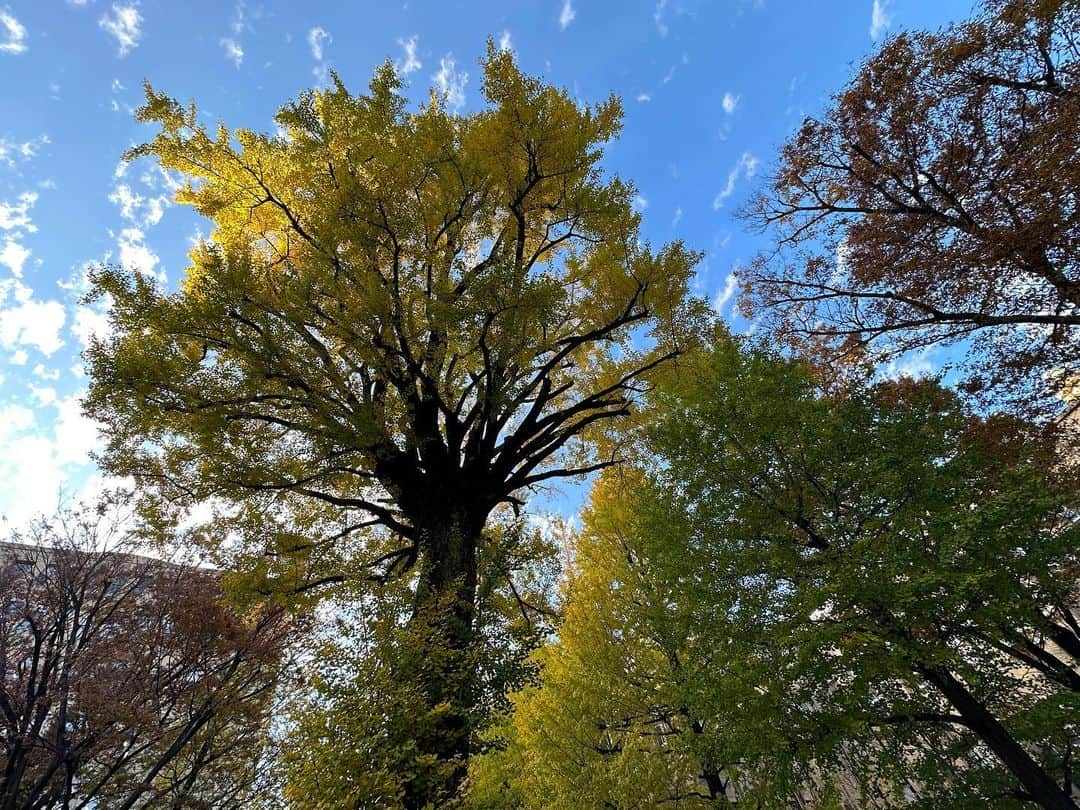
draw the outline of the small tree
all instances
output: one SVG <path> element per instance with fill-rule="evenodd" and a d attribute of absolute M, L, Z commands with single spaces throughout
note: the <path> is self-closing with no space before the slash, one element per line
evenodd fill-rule
<path fill-rule="evenodd" d="M 267 785 L 263 780 L 268 766 L 268 723 L 291 625 L 279 608 L 242 616 L 222 605 L 222 595 L 211 572 L 125 553 L 131 548 L 100 513 L 67 510 L 0 545 L 0 806 L 6 810 L 29 808 L 137 808 L 159 806 L 250 807 Z"/>
<path fill-rule="evenodd" d="M 414 571 L 412 613 L 426 664 L 398 678 L 415 683 L 440 719 L 420 753 L 456 764 L 443 784 L 406 796 L 409 807 L 448 799 L 465 771 L 476 675 L 469 649 L 474 640 L 478 547 L 487 518 L 499 505 L 520 504 L 523 490 L 543 482 L 587 473 L 614 463 L 614 453 L 580 441 L 628 416 L 647 375 L 678 352 L 699 308 L 684 301 L 695 256 L 677 242 L 656 252 L 640 239 L 631 186 L 601 173 L 602 145 L 620 129 L 620 105 L 614 98 L 594 107 L 579 107 L 568 94 L 519 73 L 511 55 L 491 47 L 484 65 L 485 110 L 453 116 L 437 96 L 417 112 L 408 112 L 391 65 L 379 69 L 367 95 L 353 96 L 340 84 L 305 94 L 278 113 L 279 137 L 220 128 L 215 139 L 199 124 L 196 113 L 149 89 L 139 119 L 160 125 L 161 133 L 131 154 L 152 156 L 189 179 L 177 197 L 213 221 L 212 236 L 197 247 L 179 293 L 165 294 L 137 273 L 105 268 L 95 275 L 98 293 L 111 295 L 114 336 L 87 352 L 92 380 L 86 409 L 105 422 L 109 443 L 103 464 L 188 503 L 216 496 L 249 516 L 285 515 L 282 534 L 256 530 L 251 550 L 293 564 L 368 527 L 381 527 L 362 561 L 366 577 L 382 580 Z M 326 535 L 297 533 L 287 516 L 320 508 Z M 333 571 L 303 587 L 344 576 Z"/>
<path fill-rule="evenodd" d="M 470 763 L 470 807 L 569 810 L 584 807 L 716 807 L 736 799 L 739 769 L 722 763 L 714 744 L 719 730 L 712 721 L 725 710 L 700 712 L 686 703 L 685 682 L 705 663 L 706 652 L 694 648 L 678 584 L 653 571 L 653 562 L 640 556 L 639 496 L 648 491 L 639 472 L 625 466 L 602 474 L 583 513 L 583 528 L 572 543 L 572 566 L 563 583 L 563 611 L 556 638 L 535 654 L 539 677 L 512 696 L 512 709 L 488 733 L 491 749 Z"/>
<path fill-rule="evenodd" d="M 1080 131 L 1080 11 L 1075 2 L 988 0 L 978 18 L 938 33 L 898 34 L 867 62 L 820 119 L 808 119 L 782 150 L 773 183 L 748 210 L 749 219 L 774 231 L 779 249 L 758 259 L 744 279 L 746 312 L 764 315 L 784 339 L 834 359 L 885 358 L 937 344 L 964 343 L 968 348 L 967 385 L 972 391 L 1004 393 L 1018 406 L 1043 411 L 1080 373 L 1080 175 L 1076 154 Z"/>

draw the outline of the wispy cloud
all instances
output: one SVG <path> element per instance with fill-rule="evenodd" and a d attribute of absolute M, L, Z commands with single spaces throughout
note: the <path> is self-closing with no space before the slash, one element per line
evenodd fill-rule
<path fill-rule="evenodd" d="M 145 227 L 153 226 L 160 221 L 166 208 L 170 203 L 170 196 L 166 194 L 146 196 L 141 194 L 134 190 L 127 183 L 118 183 L 110 194 L 108 199 L 120 208 L 120 216 L 135 224 Z"/>
<path fill-rule="evenodd" d="M 220 44 L 223 49 L 226 58 L 233 62 L 234 66 L 239 68 L 243 62 L 244 52 L 241 46 L 236 40 L 227 37 L 220 40 Z"/>
<path fill-rule="evenodd" d="M 680 207 L 676 207 L 672 220 L 671 225 L 672 228 L 676 227 L 680 222 L 682 218 L 683 214 L 683 209 Z"/>
<path fill-rule="evenodd" d="M 679 67 L 684 66 L 689 64 L 689 55 L 684 52 L 679 62 L 672 65 L 661 80 L 661 84 L 668 84 L 673 80 Z"/>
<path fill-rule="evenodd" d="M 231 30 L 236 36 L 240 36 L 246 28 L 246 5 L 245 0 L 237 0 L 234 11 L 234 15 L 230 25 Z"/>
<path fill-rule="evenodd" d="M 26 44 L 27 33 L 25 28 L 8 8 L 2 8 L 0 12 L 0 27 L 4 32 L 4 37 L 0 42 L 0 52 L 16 54 L 24 52 L 29 48 Z"/>
<path fill-rule="evenodd" d="M 399 39 L 398 43 L 402 48 L 404 52 L 404 58 L 395 63 L 396 70 L 400 75 L 405 76 L 422 68 L 422 63 L 417 55 L 418 35 L 415 34 L 407 39 Z"/>
<path fill-rule="evenodd" d="M 879 373 L 887 379 L 898 379 L 904 377 L 919 379 L 931 376 L 939 370 L 939 364 L 930 358 L 934 347 L 925 347 L 902 354 L 898 357 L 890 360 L 884 369 Z"/>
<path fill-rule="evenodd" d="M 447 105 L 450 109 L 457 110 L 463 106 L 465 101 L 465 87 L 468 80 L 467 72 L 457 70 L 455 60 L 452 54 L 449 53 L 445 56 L 440 58 L 440 69 L 432 78 L 440 94 L 445 100 Z"/>
<path fill-rule="evenodd" d="M 716 195 L 712 204 L 714 211 L 722 208 L 725 202 L 734 192 L 738 182 L 742 177 L 751 178 L 755 176 L 759 163 L 758 159 L 748 152 L 743 152 L 739 159 L 729 173 L 725 185 Z"/>
<path fill-rule="evenodd" d="M 737 272 L 737 267 L 730 272 L 726 278 L 724 286 L 718 293 L 714 301 L 713 306 L 714 310 L 720 315 L 724 308 L 732 298 L 736 290 L 738 281 Z"/>
<path fill-rule="evenodd" d="M 244 0 L 238 0 L 235 5 L 233 18 L 230 23 L 231 36 L 221 38 L 219 42 L 224 52 L 226 58 L 233 62 L 238 69 L 244 60 L 244 53 L 241 36 L 247 27 L 246 20 L 246 5 Z"/>
<path fill-rule="evenodd" d="M 573 6 L 572 0 L 563 0 L 559 18 L 559 25 L 561 30 L 565 30 L 576 17 L 576 11 Z"/>
<path fill-rule="evenodd" d="M 740 96 L 734 95 L 730 91 L 724 93 L 722 100 L 722 107 L 725 113 L 731 115 L 736 109 L 740 100 Z"/>
<path fill-rule="evenodd" d="M 140 227 L 121 228 L 120 234 L 116 236 L 119 253 L 119 262 L 121 266 L 131 269 L 148 276 L 157 277 L 163 281 L 165 276 L 154 273 L 160 261 L 160 257 L 145 244 L 145 233 Z"/>
<path fill-rule="evenodd" d="M 124 5 L 114 3 L 111 8 L 111 12 L 104 14 L 99 21 L 99 26 L 116 39 L 118 44 L 118 55 L 122 57 L 138 46 L 142 34 L 141 27 L 142 17 L 136 5 Z"/>
<path fill-rule="evenodd" d="M 327 79 L 328 67 L 323 61 L 324 55 L 324 47 L 332 43 L 333 39 L 329 32 L 320 27 L 313 27 L 308 31 L 307 40 L 313 57 L 317 63 L 311 72 L 319 84 L 325 84 Z"/>
<path fill-rule="evenodd" d="M 17 161 L 26 161 L 35 157 L 41 147 L 50 143 L 49 135 L 43 134 L 35 138 L 22 142 L 14 142 L 4 137 L 0 137 L 0 165 L 10 168 L 14 167 Z"/>
<path fill-rule="evenodd" d="M 308 31 L 307 39 L 313 58 L 318 61 L 322 61 L 324 56 L 324 43 L 328 44 L 332 43 L 332 36 L 324 29 L 320 27 L 313 27 Z"/>
<path fill-rule="evenodd" d="M 888 10 L 891 0 L 873 0 L 872 8 L 871 21 L 869 32 L 871 38 L 876 41 L 890 26 L 892 22 L 892 17 Z"/>
<path fill-rule="evenodd" d="M 657 0 L 654 10 L 653 19 L 659 34 L 664 38 L 668 33 L 669 29 L 665 21 L 665 14 L 669 0 Z"/>
<path fill-rule="evenodd" d="M 499 38 L 498 46 L 501 51 L 509 51 L 513 50 L 513 46 L 511 33 L 508 29 L 504 29 Z"/>
<path fill-rule="evenodd" d="M 651 95 L 643 92 L 639 94 L 636 98 L 637 101 L 643 103 L 650 102 L 652 99 Z"/>

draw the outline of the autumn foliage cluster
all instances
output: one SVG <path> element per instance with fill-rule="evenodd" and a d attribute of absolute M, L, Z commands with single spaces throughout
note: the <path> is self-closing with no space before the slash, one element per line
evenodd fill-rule
<path fill-rule="evenodd" d="M 971 20 L 939 32 L 895 35 L 780 151 L 773 175 L 742 214 L 771 244 L 743 275 L 742 309 L 760 324 L 752 336 L 735 336 L 691 290 L 698 253 L 679 242 L 654 247 L 643 235 L 633 184 L 604 170 L 603 150 L 622 126 L 618 98 L 589 106 L 519 70 L 512 53 L 488 46 L 480 111 L 454 115 L 438 95 L 410 110 L 392 65 L 378 68 L 366 94 L 351 94 L 337 77 L 281 109 L 277 134 L 203 127 L 200 114 L 150 87 L 139 117 L 158 133 L 128 157 L 154 159 L 186 180 L 176 196 L 211 222 L 178 289 L 168 291 L 136 268 L 99 267 L 92 295 L 110 304 L 112 333 L 90 347 L 87 412 L 104 423 L 103 468 L 135 481 L 130 532 L 198 559 L 206 569 L 98 553 L 91 519 L 39 527 L 56 548 L 39 566 L 3 567 L 0 807 L 580 808 L 715 807 L 1080 807 L 1080 729 L 1080 262 L 1080 6 L 1068 0 L 988 0 Z M 593 491 L 578 525 L 539 520 L 529 495 L 561 480 L 589 480 Z M 935 353 L 943 372 L 921 380 L 882 372 L 912 352 Z"/>
<path fill-rule="evenodd" d="M 267 607 L 245 614 L 225 606 L 219 582 L 209 570 L 128 553 L 135 548 L 115 519 L 88 509 L 68 509 L 0 546 L 0 668 L 5 676 L 0 691 L 0 807 L 12 810 L 25 808 L 244 807 L 267 788 L 272 761 L 265 729 L 275 705 L 286 645 L 296 625 L 283 610 Z"/>

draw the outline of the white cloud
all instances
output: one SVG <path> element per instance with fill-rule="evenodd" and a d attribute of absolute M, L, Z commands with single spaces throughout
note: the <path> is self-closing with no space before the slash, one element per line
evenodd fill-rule
<path fill-rule="evenodd" d="M 245 20 L 245 10 L 246 4 L 244 0 L 238 0 L 235 6 L 234 17 L 230 24 L 230 27 L 234 34 L 238 36 L 248 27 Z"/>
<path fill-rule="evenodd" d="M 71 332 L 77 337 L 84 349 L 88 347 L 93 339 L 106 340 L 111 334 L 111 325 L 106 312 L 103 309 L 81 304 L 75 311 Z"/>
<path fill-rule="evenodd" d="M 755 176 L 759 163 L 758 159 L 748 152 L 744 152 L 730 172 L 724 187 L 715 197 L 712 205 L 714 210 L 718 210 L 723 207 L 724 202 L 732 195 L 740 178 L 744 177 L 751 178 Z"/>
<path fill-rule="evenodd" d="M 652 98 L 650 94 L 642 92 L 636 98 L 637 102 L 644 103 L 651 102 Z"/>
<path fill-rule="evenodd" d="M 657 0 L 653 16 L 656 27 L 662 37 L 667 35 L 669 30 L 664 18 L 668 0 Z"/>
<path fill-rule="evenodd" d="M 871 20 L 869 31 L 871 38 L 876 41 L 890 26 L 892 22 L 892 17 L 888 10 L 891 0 L 873 0 Z"/>
<path fill-rule="evenodd" d="M 118 183 L 114 188 L 108 199 L 120 207 L 120 213 L 122 217 L 135 224 L 145 227 L 153 226 L 161 220 L 165 209 L 169 204 L 169 195 L 144 196 L 135 191 L 128 185 L 124 183 Z M 149 185 L 144 177 L 143 182 Z"/>
<path fill-rule="evenodd" d="M 66 317 L 65 307 L 58 300 L 40 301 L 35 299 L 31 288 L 17 280 L 0 281 L 0 346 L 9 351 L 22 352 L 25 358 L 25 348 L 31 347 L 48 357 L 65 344 L 60 336 Z"/>
<path fill-rule="evenodd" d="M 889 379 L 898 379 L 904 377 L 919 379 L 929 377 L 938 371 L 938 365 L 930 357 L 934 347 L 923 347 L 923 348 L 907 352 L 901 356 L 890 360 L 886 366 L 881 372 L 882 376 Z"/>
<path fill-rule="evenodd" d="M 100 477 L 92 474 L 89 454 L 100 447 L 97 424 L 84 416 L 77 394 L 59 399 L 50 388 L 35 387 L 32 392 L 39 404 L 34 410 L 15 403 L 0 404 L 0 514 L 18 528 L 39 514 L 53 512 L 64 493 L 83 495 L 92 494 L 92 489 L 100 484 Z M 72 492 L 72 488 L 81 488 L 82 492 Z"/>
<path fill-rule="evenodd" d="M 501 51 L 509 51 L 513 50 L 513 46 L 511 33 L 508 29 L 504 29 L 499 38 L 498 46 Z"/>
<path fill-rule="evenodd" d="M 55 388 L 48 386 L 40 386 L 30 383 L 29 388 L 31 395 L 39 406 L 42 406 L 54 403 L 57 399 L 57 394 Z"/>
<path fill-rule="evenodd" d="M 243 62 L 244 52 L 241 46 L 235 39 L 225 37 L 220 40 L 220 44 L 223 49 L 225 56 L 228 60 L 232 61 L 235 67 L 239 68 Z"/>
<path fill-rule="evenodd" d="M 668 84 L 673 80 L 680 66 L 684 66 L 689 64 L 689 55 L 684 52 L 681 57 L 680 61 L 672 65 L 661 79 L 661 84 Z"/>
<path fill-rule="evenodd" d="M 171 171 L 155 163 L 150 172 L 145 172 L 140 176 L 140 180 L 151 189 L 163 188 L 173 195 L 184 186 L 183 174 Z"/>
<path fill-rule="evenodd" d="M 2 250 L 0 250 L 0 264 L 7 266 L 15 277 L 21 277 L 26 259 L 31 255 L 31 251 L 9 238 L 5 242 Z"/>
<path fill-rule="evenodd" d="M 33 411 L 17 404 L 8 404 L 0 407 L 0 444 L 7 442 L 14 434 L 21 432 L 33 426 L 35 420 Z"/>
<path fill-rule="evenodd" d="M 89 454 L 98 447 L 98 423 L 83 415 L 81 401 L 74 395 L 55 402 L 58 413 L 55 424 L 56 454 L 57 461 L 62 464 L 85 464 L 89 462 Z"/>
<path fill-rule="evenodd" d="M 468 74 L 464 72 L 458 72 L 453 55 L 448 53 L 445 57 L 440 58 L 440 69 L 432 78 L 440 94 L 445 100 L 448 107 L 454 110 L 459 110 L 465 103 L 465 89 L 468 79 Z"/>
<path fill-rule="evenodd" d="M 640 194 L 636 194 L 633 199 L 632 204 L 634 209 L 640 212 L 645 210 L 648 206 L 648 199 Z"/>
<path fill-rule="evenodd" d="M 726 278 L 724 286 L 718 293 L 713 303 L 713 307 L 717 314 L 721 314 L 724 308 L 733 296 L 736 290 L 738 280 L 737 275 L 737 270 L 733 270 Z"/>
<path fill-rule="evenodd" d="M 324 29 L 320 27 L 314 27 L 308 32 L 307 39 L 313 58 L 318 61 L 322 61 L 324 54 L 324 43 L 328 44 L 332 43 L 332 36 Z"/>
<path fill-rule="evenodd" d="M 30 191 L 20 194 L 16 203 L 0 202 L 0 230 L 24 229 L 29 232 L 34 232 L 38 229 L 33 224 L 28 212 L 35 204 L 39 196 L 37 192 Z"/>
<path fill-rule="evenodd" d="M 108 197 L 109 201 L 118 206 L 121 217 L 137 228 L 144 229 L 154 226 L 162 219 L 165 210 L 170 206 L 173 196 L 180 185 L 179 181 L 166 169 L 159 166 L 140 162 L 134 164 L 124 161 L 117 164 L 113 176 L 117 181 Z M 135 189 L 136 182 L 145 189 L 145 193 Z M 140 168 L 137 178 L 132 170 L 133 166 Z"/>
<path fill-rule="evenodd" d="M 141 37 L 141 31 L 140 27 L 142 18 L 136 5 L 122 5 L 115 2 L 111 8 L 111 15 L 107 13 L 99 19 L 99 26 L 116 39 L 119 47 L 118 55 L 122 57 L 137 46 Z"/>
<path fill-rule="evenodd" d="M 404 51 L 404 59 L 396 63 L 395 67 L 400 75 L 405 76 L 421 68 L 422 64 L 417 55 L 417 48 L 418 36 L 414 35 L 406 39 L 397 41 Z"/>
<path fill-rule="evenodd" d="M 329 68 L 323 61 L 325 46 L 332 43 L 332 36 L 324 29 L 320 27 L 314 27 L 308 31 L 307 39 L 312 55 L 317 63 L 312 69 L 312 73 L 319 85 L 326 85 L 328 76 Z"/>
<path fill-rule="evenodd" d="M 576 11 L 572 4 L 572 0 L 563 0 L 559 18 L 559 25 L 561 30 L 565 30 L 576 17 Z"/>
<path fill-rule="evenodd" d="M 725 92 L 722 101 L 722 107 L 725 113 L 730 115 L 735 111 L 740 100 L 740 96 L 734 95 L 730 92 Z"/>
<path fill-rule="evenodd" d="M 683 215 L 683 211 L 681 207 L 676 207 L 671 224 L 673 228 L 677 226 L 681 220 Z"/>
<path fill-rule="evenodd" d="M 51 142 L 48 135 L 43 134 L 35 138 L 21 142 L 15 142 L 0 136 L 0 164 L 11 168 L 15 166 L 17 161 L 27 161 L 35 158 L 41 147 Z"/>
<path fill-rule="evenodd" d="M 26 43 L 27 33 L 25 28 L 8 8 L 2 8 L 0 12 L 0 27 L 5 33 L 5 38 L 0 41 L 0 52 L 18 54 L 26 51 L 28 47 Z"/>
<path fill-rule="evenodd" d="M 144 244 L 144 233 L 139 227 L 123 228 L 117 239 L 119 250 L 119 261 L 122 266 L 150 276 L 155 275 L 155 268 L 159 262 L 159 257 Z"/>
<path fill-rule="evenodd" d="M 0 440 L 0 515 L 14 526 L 22 526 L 41 513 L 51 512 L 57 504 L 66 479 L 63 472 L 55 462 L 53 455 L 53 443 L 47 436 L 31 434 L 16 434 L 5 441 Z M 6 417 L 10 410 L 0 410 L 0 417 Z"/>

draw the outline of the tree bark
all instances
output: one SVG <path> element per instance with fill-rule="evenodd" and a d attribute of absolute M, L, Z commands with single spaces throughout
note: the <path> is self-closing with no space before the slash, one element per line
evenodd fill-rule
<path fill-rule="evenodd" d="M 477 586 L 477 551 L 487 512 L 463 503 L 447 502 L 434 495 L 430 510 L 414 519 L 419 531 L 421 554 L 417 587 L 409 629 L 420 644 L 421 661 L 418 682 L 423 692 L 425 707 L 434 719 L 416 739 L 419 753 L 433 756 L 446 770 L 435 786 L 424 780 L 407 786 L 403 805 L 410 810 L 433 806 L 446 806 L 454 800 L 466 775 L 470 751 L 477 681 L 475 647 L 475 617 Z"/>

